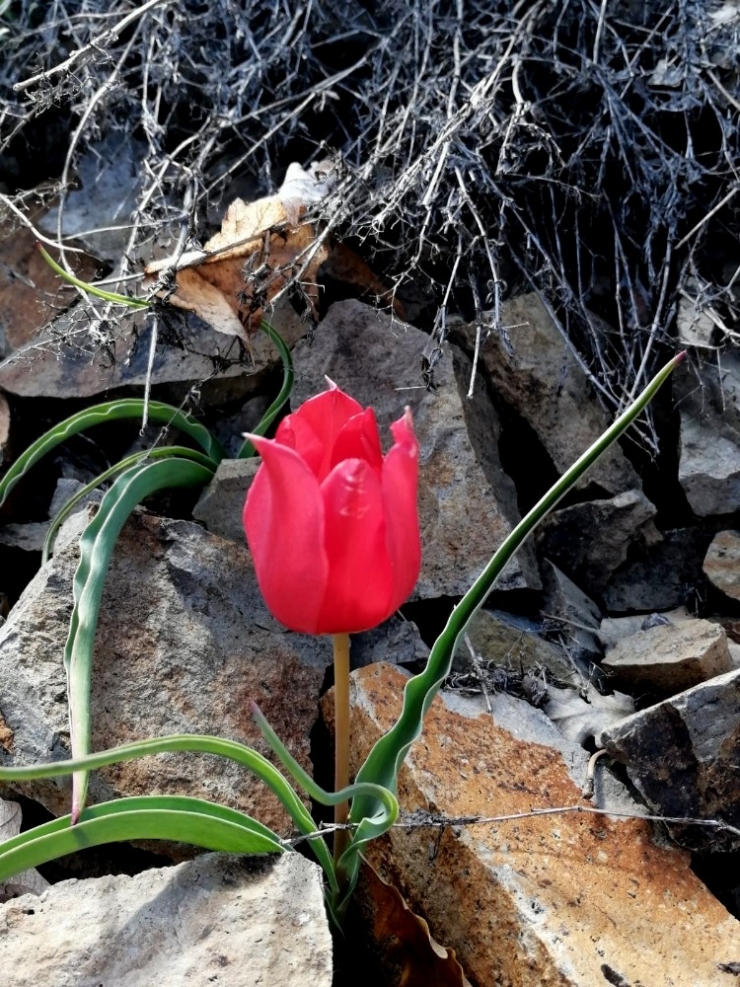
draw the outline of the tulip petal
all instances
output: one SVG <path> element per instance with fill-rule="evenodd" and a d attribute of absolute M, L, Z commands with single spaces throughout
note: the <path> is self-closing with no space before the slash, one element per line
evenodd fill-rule
<path fill-rule="evenodd" d="M 319 633 L 355 632 L 365 630 L 375 626 L 390 616 L 389 601 L 393 587 L 391 567 L 386 546 L 386 526 L 383 511 L 383 494 L 379 476 L 365 460 L 349 459 L 337 465 L 322 484 L 321 493 L 324 502 L 325 544 L 329 575 L 319 623 Z"/>
<path fill-rule="evenodd" d="M 342 428 L 350 418 L 363 412 L 362 406 L 335 386 L 303 403 L 295 412 L 285 418 L 277 430 L 276 441 L 294 448 L 311 469 L 321 483 L 332 469 L 332 454 L 336 440 Z"/>
<path fill-rule="evenodd" d="M 392 572 L 393 587 L 390 605 L 393 611 L 408 598 L 418 578 L 421 562 L 421 548 L 418 518 L 417 498 L 419 447 L 413 428 L 412 412 L 407 408 L 403 417 L 390 426 L 395 443 L 385 458 L 382 473 L 383 507 L 386 524 L 387 546 Z"/>
<path fill-rule="evenodd" d="M 341 429 L 338 435 L 333 449 L 331 466 L 332 468 L 342 461 L 349 459 L 364 459 L 379 476 L 381 472 L 383 459 L 376 417 L 373 408 L 368 408 L 360 414 L 352 416 Z"/>
<path fill-rule="evenodd" d="M 306 633 L 317 633 L 317 623 L 326 592 L 328 565 L 323 543 L 324 537 L 323 505 L 319 485 L 313 473 L 294 450 L 277 442 L 254 436 L 249 436 L 263 459 L 248 493 L 243 514 L 246 537 L 253 557 L 258 583 L 269 609 L 278 620 L 290 629 Z"/>

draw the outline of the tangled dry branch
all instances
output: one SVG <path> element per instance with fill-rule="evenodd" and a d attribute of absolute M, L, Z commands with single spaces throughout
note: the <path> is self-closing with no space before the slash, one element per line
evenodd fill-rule
<path fill-rule="evenodd" d="M 134 9 L 128 0 L 53 0 L 46 4 L 15 0 L 1 14 L 0 135 L 10 202 L 23 212 L 30 181 L 52 180 L 60 198 L 56 236 L 64 258 L 64 205 L 81 156 L 96 151 L 105 137 L 118 134 L 136 149 L 138 187 L 117 278 L 140 274 L 142 257 L 198 247 L 231 197 L 248 183 L 255 195 L 273 192 L 291 159 L 307 164 L 334 155 L 341 178 L 319 209 L 324 228 L 358 245 L 398 293 L 412 297 L 440 344 L 453 314 L 478 321 L 482 332 L 506 333 L 499 308 L 505 295 L 525 287 L 541 294 L 571 350 L 611 412 L 623 407 L 651 374 L 676 332 L 679 305 L 715 326 L 707 345 L 720 346 L 737 339 L 740 252 L 737 232 L 740 101 L 737 85 L 740 14 L 732 3 L 686 0 L 548 3 L 544 0 L 385 0 L 369 6 L 357 0 L 151 0 Z M 28 159 L 46 147 L 43 163 Z"/>

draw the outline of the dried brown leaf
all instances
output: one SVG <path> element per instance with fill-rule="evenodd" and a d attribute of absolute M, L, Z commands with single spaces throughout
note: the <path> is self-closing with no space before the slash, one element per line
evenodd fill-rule
<path fill-rule="evenodd" d="M 363 860 L 359 890 L 360 907 L 372 930 L 372 935 L 393 987 L 471 987 L 455 957 L 454 951 L 443 948 L 431 936 L 426 921 L 411 910 L 397 889 L 384 881 L 367 862 Z"/>

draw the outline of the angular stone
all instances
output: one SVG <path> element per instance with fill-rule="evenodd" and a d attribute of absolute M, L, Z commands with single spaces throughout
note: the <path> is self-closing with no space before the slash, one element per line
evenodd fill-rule
<path fill-rule="evenodd" d="M 37 987 L 44 985 L 87 987 L 160 987 L 221 984 L 231 987 L 330 987 L 332 980 L 332 942 L 323 903 L 321 878 L 318 866 L 293 852 L 274 858 L 209 854 L 173 867 L 146 871 L 133 877 L 123 875 L 61 882 L 39 897 L 25 896 L 0 905 L 0 966 L 7 987 Z"/>
<path fill-rule="evenodd" d="M 476 825 L 399 828 L 367 847 L 368 859 L 384 878 L 402 887 L 409 906 L 426 919 L 436 940 L 454 951 L 472 983 L 507 987 L 581 987 L 604 984 L 691 986 L 721 983 L 718 966 L 740 956 L 740 927 L 693 873 L 688 852 L 654 845 L 648 821 L 564 813 Z M 494 697 L 493 723 L 482 702 L 455 696 L 434 699 L 420 740 L 413 744 L 400 775 L 398 791 L 403 820 L 413 813 L 460 818 L 522 813 L 538 808 L 580 804 L 589 753 L 564 739 L 542 713 L 508 696 Z M 354 674 L 352 723 L 354 770 L 399 714 L 404 678 L 399 671 L 381 664 Z M 606 796 L 608 808 L 616 807 L 611 795 Z"/>
<path fill-rule="evenodd" d="M 740 533 L 733 531 L 722 531 L 715 536 L 706 554 L 702 568 L 711 583 L 728 596 L 740 601 Z"/>
<path fill-rule="evenodd" d="M 522 673 L 547 671 L 550 677 L 565 683 L 581 683 L 581 674 L 564 649 L 540 636 L 539 627 L 531 622 L 500 611 L 489 611 L 481 609 L 475 615 L 466 632 L 472 647 L 487 669 L 493 665 Z M 455 668 L 464 670 L 472 667 L 466 642 L 460 641 L 455 660 Z"/>
<path fill-rule="evenodd" d="M 693 511 L 701 517 L 710 515 L 731 513 L 740 509 L 740 447 L 731 439 L 716 433 L 712 425 L 681 414 L 681 457 L 679 467 L 679 479 Z"/>
<path fill-rule="evenodd" d="M 631 546 L 642 547 L 659 542 L 661 537 L 654 524 L 656 509 L 640 490 L 632 490 L 620 494 L 608 500 L 599 500 L 578 504 L 558 510 L 545 519 L 537 535 L 538 546 L 542 555 L 553 562 L 579 585 L 588 586 L 591 594 L 600 596 L 611 574 L 626 560 Z"/>
<path fill-rule="evenodd" d="M 193 517 L 197 520 L 202 521 L 211 533 L 241 543 L 245 542 L 245 537 L 242 517 L 247 491 L 261 463 L 257 456 L 250 459 L 222 459 L 212 480 L 203 491 L 193 510 Z"/>
<path fill-rule="evenodd" d="M 316 719 L 318 700 L 331 650 L 326 640 L 287 632 L 270 616 L 259 592 L 247 547 L 212 535 L 194 523 L 160 518 L 137 511 L 125 526 L 116 545 L 106 582 L 97 632 L 92 678 L 93 750 L 100 750 L 137 739 L 179 733 L 216 734 L 252 745 L 264 753 L 269 752 L 252 720 L 249 702 L 256 701 L 292 753 L 310 771 L 310 733 Z M 6 766 L 69 758 L 66 684 L 62 660 L 71 610 L 71 584 L 78 557 L 76 538 L 92 507 L 65 524 L 53 558 L 34 578 L 0 630 L 0 763 Z M 91 801 L 149 793 L 184 794 L 218 801 L 245 811 L 285 835 L 293 828 L 274 795 L 250 773 L 233 762 L 199 755 L 173 754 L 128 762 L 93 773 L 90 786 Z M 43 803 L 55 816 L 69 811 L 69 780 L 65 778 L 16 783 L 14 789 Z"/>
<path fill-rule="evenodd" d="M 672 624 L 689 619 L 693 619 L 686 608 L 682 607 L 666 613 L 656 613 L 649 615 L 640 614 L 621 617 L 608 617 L 601 621 L 598 633 L 598 637 L 604 649 L 608 651 L 614 648 L 621 641 L 660 623 Z"/>
<path fill-rule="evenodd" d="M 712 534 L 700 528 L 683 528 L 665 531 L 662 541 L 642 547 L 637 557 L 626 559 L 610 577 L 602 593 L 605 609 L 613 615 L 639 611 L 643 612 L 668 611 L 693 602 L 704 595 L 707 580 L 700 567 Z"/>
<path fill-rule="evenodd" d="M 531 425 L 558 472 L 562 474 L 609 427 L 608 417 L 596 398 L 589 382 L 537 294 L 529 293 L 507 300 L 502 304 L 501 321 L 506 328 L 506 342 L 495 330 L 484 340 L 481 349 L 482 363 L 496 393 Z M 608 494 L 614 495 L 640 486 L 637 474 L 619 447 L 615 444 L 591 469 L 580 485 L 596 483 Z M 460 330 L 470 350 L 475 345 L 476 327 L 475 323 Z"/>
<path fill-rule="evenodd" d="M 646 688 L 664 695 L 677 693 L 733 669 L 724 628 L 707 620 L 691 619 L 674 624 L 666 624 L 639 631 L 619 641 L 602 661 L 602 668 L 616 676 L 623 685 L 634 688 Z"/>
<path fill-rule="evenodd" d="M 594 659 L 602 654 L 597 634 L 601 618 L 601 610 L 591 598 L 548 559 L 543 559 L 541 565 L 543 584 L 543 603 L 541 615 L 549 627 L 559 631 L 563 645 L 577 665 L 588 674 L 592 674 Z"/>
<path fill-rule="evenodd" d="M 731 513 L 740 509 L 740 448 L 737 437 L 740 432 L 740 355 L 730 351 L 721 355 L 721 373 L 713 356 L 703 362 L 696 353 L 690 365 L 680 368 L 674 376 L 673 385 L 681 415 L 679 479 L 693 511 L 700 516 Z"/>
<path fill-rule="evenodd" d="M 410 405 L 421 446 L 419 500 L 423 553 L 421 575 L 412 599 L 463 595 L 519 518 L 515 488 L 501 468 L 497 446 L 500 427 L 497 416 L 482 387 L 472 401 L 464 398 L 471 364 L 459 349 L 451 345 L 435 368 L 436 390 L 424 389 L 419 365 L 429 336 L 359 302 L 347 301 L 334 304 L 321 324 L 312 343 L 301 341 L 294 350 L 296 383 L 292 399 L 293 407 L 326 388 L 326 375 L 361 403 L 375 408 L 383 442 L 387 441 L 389 424 L 400 417 L 404 404 Z M 539 576 L 531 547 L 526 545 L 506 567 L 498 582 L 498 589 L 540 588 Z"/>
<path fill-rule="evenodd" d="M 615 758 L 626 765 L 628 775 L 653 812 L 668 816 L 716 820 L 740 828 L 740 781 L 737 766 L 740 761 L 740 671 L 736 670 L 717 677 L 637 713 L 604 731 L 600 742 Z M 740 851 L 740 838 L 736 833 L 686 824 L 667 824 L 672 836 L 684 846 L 695 850 Z"/>

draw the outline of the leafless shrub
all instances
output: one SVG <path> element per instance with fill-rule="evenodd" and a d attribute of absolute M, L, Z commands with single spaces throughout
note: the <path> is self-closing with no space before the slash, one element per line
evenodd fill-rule
<path fill-rule="evenodd" d="M 698 0 L 549 3 L 545 0 L 386 0 L 366 6 L 358 0 L 150 0 L 136 9 L 127 0 L 53 0 L 45 5 L 19 0 L 4 11 L 0 76 L 0 149 L 7 157 L 5 181 L 19 186 L 24 141 L 37 152 L 49 127 L 48 159 L 61 147 L 56 176 L 62 201 L 73 180 L 76 160 L 104 135 L 116 132 L 143 143 L 140 187 L 119 275 L 135 274 L 153 239 L 169 251 L 201 240 L 236 183 L 250 176 L 257 194 L 273 191 L 290 159 L 306 164 L 333 154 L 341 164 L 341 180 L 320 209 L 325 228 L 364 245 L 372 262 L 400 292 L 409 280 L 426 287 L 437 342 L 444 338 L 450 313 L 477 319 L 485 331 L 506 332 L 500 317 L 501 298 L 522 287 L 539 291 L 578 360 L 608 408 L 618 410 L 642 386 L 674 335 L 680 299 L 709 314 L 717 329 L 714 345 L 736 339 L 740 258 L 737 233 L 740 100 L 737 87 L 740 15 L 734 5 Z"/>

